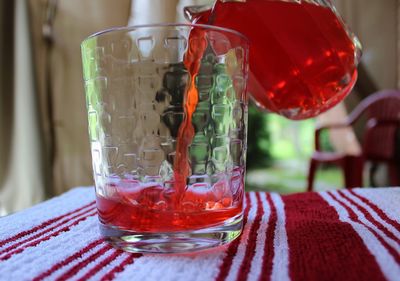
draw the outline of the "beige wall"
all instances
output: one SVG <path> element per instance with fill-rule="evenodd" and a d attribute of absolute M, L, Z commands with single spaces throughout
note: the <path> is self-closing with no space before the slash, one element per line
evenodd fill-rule
<path fill-rule="evenodd" d="M 335 0 L 335 5 L 345 20 L 351 28 L 358 36 L 363 46 L 363 54 L 362 61 L 379 89 L 392 88 L 396 88 L 398 81 L 398 38 L 398 9 L 399 1 L 395 0 Z"/>

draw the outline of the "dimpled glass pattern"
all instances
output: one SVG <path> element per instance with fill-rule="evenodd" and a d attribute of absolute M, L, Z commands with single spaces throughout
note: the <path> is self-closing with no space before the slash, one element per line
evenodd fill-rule
<path fill-rule="evenodd" d="M 115 200 L 124 200 L 124 192 L 156 188 L 157 192 L 152 192 L 151 198 L 136 198 L 130 203 L 149 208 L 149 200 L 153 200 L 151 206 L 165 206 L 157 210 L 161 212 L 168 209 L 167 195 L 174 190 L 174 162 L 179 129 L 185 117 L 184 107 L 185 95 L 191 77 L 184 65 L 184 57 L 190 43 L 189 37 L 192 26 L 184 25 L 166 26 L 148 26 L 116 30 L 89 37 L 82 44 L 83 65 L 94 176 L 98 197 Z M 204 28 L 208 46 L 201 59 L 200 67 L 195 82 L 198 93 L 198 104 L 192 116 L 192 123 L 195 134 L 188 148 L 188 159 L 190 167 L 186 189 L 196 193 L 198 189 L 200 193 L 208 192 L 213 195 L 200 207 L 207 211 L 207 202 L 220 203 L 225 200 L 224 208 L 241 207 L 243 196 L 245 164 L 247 112 L 246 80 L 247 66 L 247 46 L 242 38 L 220 29 L 209 29 Z M 190 206 L 196 203 L 191 195 L 180 204 Z M 100 211 L 100 220 L 105 224 L 110 223 L 101 217 Z"/>

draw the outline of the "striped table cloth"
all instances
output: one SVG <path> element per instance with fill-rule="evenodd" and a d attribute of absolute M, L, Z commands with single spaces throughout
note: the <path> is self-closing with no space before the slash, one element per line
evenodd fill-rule
<path fill-rule="evenodd" d="M 236 240 L 227 246 L 197 253 L 174 255 L 129 254 L 112 248 L 99 236 L 94 199 L 94 191 L 90 188 L 77 188 L 72 191 L 26 210 L 0 219 L 0 280 L 181 280 L 343 280 L 400 280 L 400 188 L 376 189 L 360 189 L 280 196 L 275 193 L 246 193 L 245 224 L 243 234 Z"/>

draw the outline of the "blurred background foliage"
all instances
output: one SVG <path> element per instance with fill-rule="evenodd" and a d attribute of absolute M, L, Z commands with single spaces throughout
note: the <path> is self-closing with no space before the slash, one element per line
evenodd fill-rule
<path fill-rule="evenodd" d="M 272 145 L 271 141 L 270 128 L 267 114 L 259 110 L 251 103 L 248 110 L 248 140 L 247 165 L 247 169 L 252 169 L 258 167 L 264 168 L 271 166 L 273 161 L 271 153 L 271 149 Z"/>
<path fill-rule="evenodd" d="M 302 121 L 291 121 L 280 116 L 262 111 L 254 105 L 250 103 L 248 113 L 248 142 L 247 165 L 247 169 L 250 170 L 257 168 L 265 168 L 273 166 L 276 162 L 285 161 L 289 161 L 295 159 L 301 159 L 305 160 L 309 158 L 312 153 L 314 148 L 313 144 L 314 136 L 315 120 L 311 119 Z M 328 135 L 326 135 L 326 141 L 323 146 L 331 149 Z"/>
<path fill-rule="evenodd" d="M 305 192 L 308 170 L 308 166 L 310 157 L 314 149 L 314 134 L 316 119 L 311 119 L 300 121 L 291 121 L 275 114 L 269 113 L 262 111 L 254 105 L 250 103 L 248 118 L 248 142 L 247 167 L 246 190 L 267 190 L 282 193 Z M 336 187 L 340 187 L 343 183 L 343 177 L 340 170 L 334 166 L 327 165 L 318 170 L 316 180 L 317 190 L 327 190 Z M 334 151 L 330 142 L 328 132 L 323 132 L 321 137 L 323 149 L 327 151 Z"/>

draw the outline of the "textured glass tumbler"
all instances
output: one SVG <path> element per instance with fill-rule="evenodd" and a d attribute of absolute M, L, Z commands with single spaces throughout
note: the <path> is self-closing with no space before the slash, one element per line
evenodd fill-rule
<path fill-rule="evenodd" d="M 228 243 L 240 235 L 242 227 L 247 119 L 247 97 L 246 90 L 248 46 L 247 40 L 237 32 L 225 29 L 201 25 L 172 24 L 118 28 L 91 35 L 82 44 L 82 57 L 94 175 L 101 233 L 115 246 L 131 252 L 182 252 L 208 248 Z"/>

